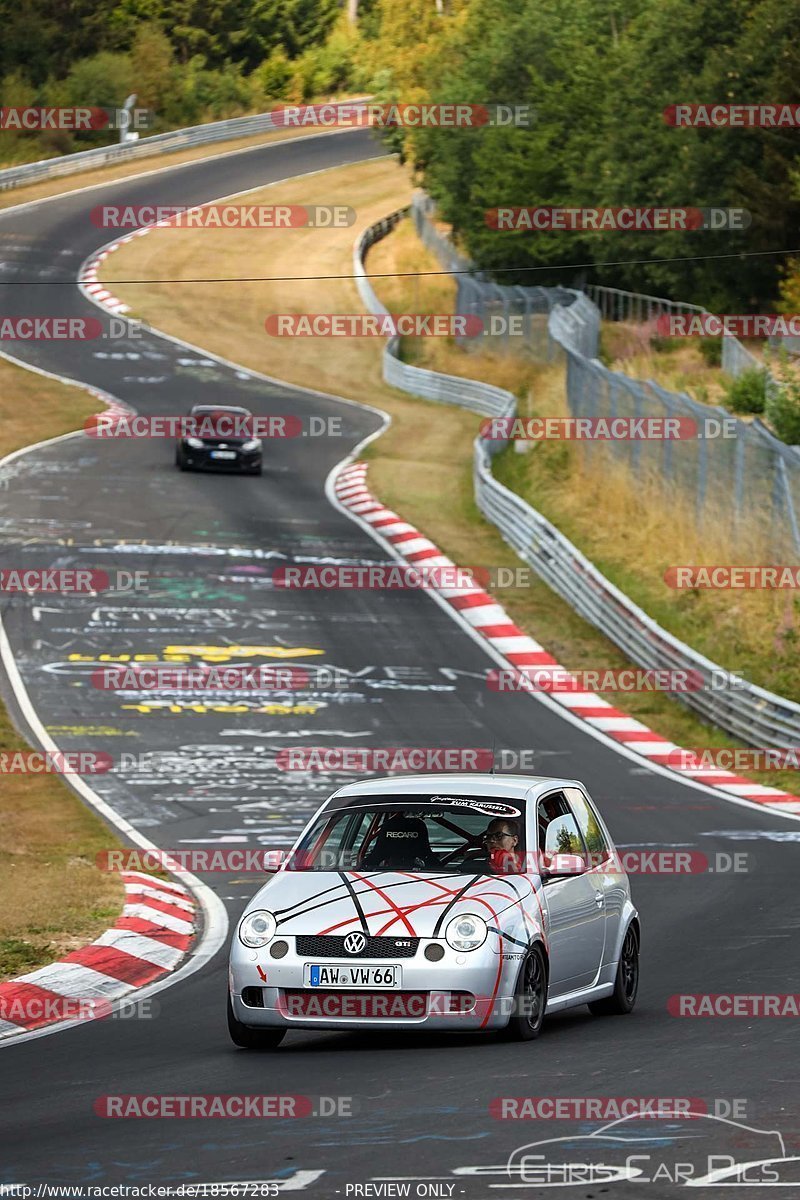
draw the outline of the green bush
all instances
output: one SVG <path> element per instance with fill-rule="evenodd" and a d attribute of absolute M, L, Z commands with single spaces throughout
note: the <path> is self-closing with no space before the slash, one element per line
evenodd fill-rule
<path fill-rule="evenodd" d="M 308 49 L 292 63 L 293 70 L 288 90 L 290 98 L 297 102 L 305 102 L 311 100 L 317 93 L 316 82 L 319 71 L 318 53 L 316 49 Z"/>
<path fill-rule="evenodd" d="M 293 67 L 282 46 L 278 46 L 256 70 L 251 78 L 258 88 L 264 100 L 282 100 L 288 98 L 288 91 L 293 71 Z"/>
<path fill-rule="evenodd" d="M 721 338 L 701 338 L 699 342 L 699 351 L 706 365 L 710 367 L 720 367 L 722 358 L 722 342 Z"/>
<path fill-rule="evenodd" d="M 129 55 L 102 51 L 96 55 L 78 60 L 74 63 L 65 79 L 50 83 L 48 90 L 48 103 L 67 105 L 88 105 L 107 108 L 121 107 L 127 96 L 136 90 L 133 66 Z"/>
<path fill-rule="evenodd" d="M 208 69 L 203 55 L 195 55 L 181 68 L 175 93 L 171 96 L 165 114 L 170 125 L 177 126 L 231 118 L 247 111 L 250 102 L 249 87 L 238 68 L 228 65 L 224 70 Z"/>
<path fill-rule="evenodd" d="M 325 43 L 317 48 L 317 68 L 315 81 L 315 94 L 324 95 L 345 89 L 350 82 L 354 71 L 354 55 L 356 51 L 356 44 L 350 29 L 341 25 L 333 29 Z"/>
<path fill-rule="evenodd" d="M 766 404 L 768 372 L 762 368 L 750 368 L 732 380 L 726 385 L 725 396 L 725 406 L 736 413 L 744 413 L 759 414 L 764 413 Z"/>
<path fill-rule="evenodd" d="M 777 386 L 769 390 L 767 398 L 765 415 L 773 431 L 781 440 L 791 445 L 800 445 L 800 384 L 794 376 L 784 373 Z"/>

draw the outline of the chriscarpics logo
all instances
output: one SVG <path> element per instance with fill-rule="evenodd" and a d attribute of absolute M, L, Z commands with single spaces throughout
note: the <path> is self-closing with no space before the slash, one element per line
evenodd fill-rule
<path fill-rule="evenodd" d="M 800 1159 L 787 1158 L 784 1140 L 779 1131 L 765 1129 L 739 1120 L 706 1112 L 704 1104 L 699 1111 L 665 1111 L 656 1115 L 636 1111 L 604 1125 L 590 1135 L 536 1139 L 512 1152 L 502 1172 L 518 1191 L 574 1186 L 597 1187 L 621 1181 L 690 1187 L 701 1187 L 724 1183 L 750 1187 L 787 1186 L 781 1179 L 800 1179 L 797 1169 Z"/>

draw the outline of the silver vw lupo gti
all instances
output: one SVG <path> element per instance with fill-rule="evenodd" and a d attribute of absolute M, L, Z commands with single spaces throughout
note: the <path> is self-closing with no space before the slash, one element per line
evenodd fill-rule
<path fill-rule="evenodd" d="M 234 933 L 230 954 L 228 1016 L 230 1034 L 237 1046 L 258 1049 L 276 1048 L 289 1029 L 407 1029 L 505 1032 L 525 1041 L 539 1036 L 545 1014 L 586 1004 L 595 1015 L 631 1012 L 638 991 L 640 924 L 628 883 L 607 829 L 583 784 L 571 779 L 469 773 L 376 779 L 342 787 L 323 805 L 279 867 L 249 903 Z"/>

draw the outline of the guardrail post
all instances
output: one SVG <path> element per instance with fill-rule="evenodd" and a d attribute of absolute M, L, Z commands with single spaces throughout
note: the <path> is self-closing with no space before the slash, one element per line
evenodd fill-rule
<path fill-rule="evenodd" d="M 746 448 L 746 431 L 744 427 L 744 423 L 737 420 L 736 442 L 734 460 L 735 477 L 734 482 L 735 510 L 735 529 L 740 524 L 743 510 Z"/>
<path fill-rule="evenodd" d="M 800 552 L 800 534 L 794 502 L 784 459 L 781 455 L 779 458 L 781 477 L 786 501 L 786 507 L 789 518 L 795 552 Z"/>
<path fill-rule="evenodd" d="M 698 526 L 702 525 L 703 521 L 707 482 L 707 469 L 708 465 L 707 458 L 707 439 L 703 437 L 698 440 L 698 463 L 696 489 L 696 510 Z"/>

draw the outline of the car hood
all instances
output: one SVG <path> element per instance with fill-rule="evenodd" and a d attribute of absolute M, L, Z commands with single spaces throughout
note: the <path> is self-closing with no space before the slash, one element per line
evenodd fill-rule
<path fill-rule="evenodd" d="M 247 909 L 266 908 L 274 914 L 278 923 L 278 934 L 344 934 L 359 929 L 373 936 L 424 937 L 443 936 L 444 927 L 453 916 L 470 910 L 493 924 L 494 915 L 516 904 L 532 890 L 528 881 L 519 877 L 512 879 L 474 873 L 446 874 L 437 872 L 414 874 L 388 871 L 338 872 L 306 872 L 280 871 L 270 880 L 250 902 Z"/>

